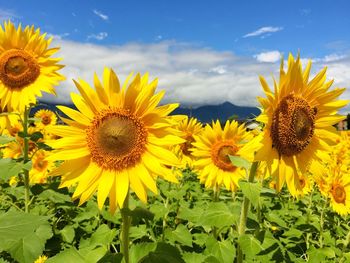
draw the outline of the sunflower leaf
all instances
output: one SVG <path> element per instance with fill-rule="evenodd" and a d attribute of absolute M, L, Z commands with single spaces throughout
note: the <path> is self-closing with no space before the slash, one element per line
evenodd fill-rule
<path fill-rule="evenodd" d="M 258 203 L 259 205 L 259 201 L 260 193 L 262 188 L 261 184 L 257 182 L 255 183 L 240 180 L 239 183 L 240 188 L 242 191 L 245 197 L 247 197 L 251 202 L 254 207 L 257 207 Z"/>
<path fill-rule="evenodd" d="M 0 171 L 1 171 L 0 175 L 0 179 L 2 179 L 6 181 L 11 177 L 13 176 L 17 176 L 22 170 L 22 169 L 27 168 L 27 164 L 23 165 L 23 163 L 19 163 L 12 159 L 8 158 L 3 158 L 5 159 L 0 159 Z"/>
<path fill-rule="evenodd" d="M 249 170 L 249 169 L 251 165 L 251 163 L 245 159 L 241 157 L 237 156 L 229 155 L 230 160 L 231 162 L 234 166 L 243 168 L 247 170 Z"/>

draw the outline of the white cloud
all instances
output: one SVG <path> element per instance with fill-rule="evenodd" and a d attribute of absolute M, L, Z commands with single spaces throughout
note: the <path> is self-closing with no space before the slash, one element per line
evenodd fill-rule
<path fill-rule="evenodd" d="M 69 36 L 71 34 L 67 32 L 66 33 L 58 34 L 48 34 L 49 37 L 52 37 L 57 40 L 62 40 L 64 38 Z"/>
<path fill-rule="evenodd" d="M 345 58 L 347 56 L 343 55 L 335 54 L 329 54 L 331 55 L 326 55 L 323 60 L 325 61 L 323 62 L 333 62 L 338 61 Z"/>
<path fill-rule="evenodd" d="M 12 20 L 16 18 L 20 18 L 19 17 L 15 12 L 11 10 L 3 9 L 0 8 L 0 21 L 8 20 Z"/>
<path fill-rule="evenodd" d="M 248 33 L 247 34 L 243 36 L 243 38 L 252 37 L 260 36 L 265 34 L 277 32 L 283 30 L 283 27 L 276 27 L 269 26 L 265 27 L 262 27 L 255 31 Z"/>
<path fill-rule="evenodd" d="M 74 42 L 62 39 L 54 42 L 62 47 L 58 56 L 63 57 L 62 64 L 67 65 L 61 72 L 68 78 L 56 89 L 58 97 L 47 96 L 43 99 L 58 103 L 70 103 L 70 92 L 77 92 L 72 80 L 81 78 L 92 84 L 94 71 L 101 77 L 104 66 L 113 68 L 122 83 L 130 72 L 150 73 L 150 79 L 159 77 L 159 90 L 166 89 L 164 103 L 173 102 L 179 102 L 184 106 L 191 106 L 195 107 L 205 104 L 218 104 L 226 101 L 243 106 L 258 106 L 256 96 L 262 96 L 263 92 L 257 75 L 264 75 L 268 83 L 272 85 L 271 73 L 278 79 L 279 63 L 261 63 L 252 57 L 237 56 L 231 52 L 224 52 L 173 41 L 166 41 L 150 44 L 133 43 L 117 46 L 104 46 L 95 44 Z M 327 63 L 328 67 L 328 77 L 335 79 L 335 86 L 347 86 L 350 82 L 350 58 L 348 57 L 340 61 Z M 325 61 L 319 61 L 312 66 L 312 76 L 325 65 Z M 350 99 L 350 89 L 341 98 Z"/>
<path fill-rule="evenodd" d="M 257 61 L 261 62 L 274 63 L 280 61 L 282 54 L 278 51 L 271 51 L 267 52 L 263 52 L 253 56 L 257 59 Z"/>
<path fill-rule="evenodd" d="M 109 17 L 101 12 L 95 9 L 94 8 L 93 13 L 98 16 L 102 19 L 106 21 L 110 18 Z"/>
<path fill-rule="evenodd" d="M 105 39 L 108 35 L 108 33 L 106 32 L 101 32 L 97 34 L 92 34 L 87 37 L 89 39 L 95 39 L 100 41 L 101 40 Z"/>

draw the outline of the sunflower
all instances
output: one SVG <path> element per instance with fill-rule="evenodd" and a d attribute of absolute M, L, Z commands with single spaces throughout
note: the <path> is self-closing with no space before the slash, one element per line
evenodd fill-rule
<path fill-rule="evenodd" d="M 117 207 L 122 207 L 130 187 L 143 202 L 147 202 L 147 188 L 157 194 L 156 178 L 159 176 L 169 181 L 176 182 L 178 181 L 169 168 L 179 164 L 179 160 L 169 149 L 172 145 L 182 143 L 182 139 L 172 134 L 174 122 L 166 116 L 179 106 L 176 104 L 157 106 L 164 95 L 164 91 L 155 94 L 157 79 L 148 84 L 148 73 L 142 77 L 138 74 L 128 86 L 128 79 L 121 89 L 118 79 L 113 70 L 105 68 L 103 75 L 103 85 L 95 74 L 94 81 L 95 90 L 82 80 L 75 83 L 82 96 L 72 93 L 71 97 L 78 110 L 74 110 L 64 106 L 57 107 L 71 119 L 62 118 L 69 126 L 59 125 L 48 127 L 48 131 L 63 138 L 47 143 L 52 147 L 57 149 L 48 159 L 65 161 L 52 175 L 62 175 L 61 187 L 68 187 L 77 183 L 77 187 L 73 195 L 73 199 L 80 198 L 80 204 L 85 203 L 97 190 L 97 200 L 100 210 L 109 194 L 110 211 L 114 213 Z"/>
<path fill-rule="evenodd" d="M 274 83 L 274 92 L 272 92 L 264 78 L 260 77 L 261 83 L 267 98 L 257 98 L 262 106 L 262 112 L 257 120 L 265 124 L 265 128 L 262 134 L 256 138 L 261 142 L 254 159 L 267 162 L 269 173 L 275 178 L 277 190 L 280 190 L 286 181 L 289 190 L 292 195 L 296 196 L 301 189 L 301 185 L 299 181 L 300 174 L 306 174 L 308 168 L 312 160 L 319 160 L 317 155 L 319 151 L 329 150 L 329 145 L 335 142 L 337 135 L 335 128 L 331 126 L 345 117 L 337 114 L 337 110 L 348 103 L 344 100 L 336 100 L 337 97 L 342 94 L 345 89 L 341 89 L 337 88 L 331 91 L 328 91 L 334 81 L 326 82 L 326 67 L 309 82 L 309 75 L 311 67 L 311 60 L 307 65 L 303 72 L 299 56 L 295 60 L 292 55 L 289 55 L 287 73 L 283 68 L 283 59 L 281 64 L 279 84 Z"/>
<path fill-rule="evenodd" d="M 0 87 L 1 107 L 3 110 L 6 106 L 9 111 L 18 110 L 23 113 L 25 107 L 32 103 L 36 103 L 36 96 L 42 97 L 42 91 L 53 94 L 55 94 L 54 86 L 65 78 L 56 71 L 64 66 L 57 64 L 62 58 L 52 58 L 51 56 L 57 52 L 58 48 L 48 48 L 53 38 L 45 39 L 46 34 L 40 35 L 40 30 L 28 26 L 23 29 L 20 24 L 16 30 L 13 23 L 9 21 L 4 23 L 4 28 L 0 25 Z"/>
<path fill-rule="evenodd" d="M 40 255 L 42 256 L 38 256 L 40 257 L 33 262 L 35 263 L 45 263 L 47 261 L 48 257 L 45 255 Z"/>
<path fill-rule="evenodd" d="M 196 159 L 193 164 L 195 168 L 199 171 L 199 178 L 201 183 L 204 183 L 206 188 L 217 188 L 224 185 L 226 189 L 233 191 L 237 188 L 239 179 L 245 178 L 246 174 L 245 169 L 236 167 L 232 164 L 229 158 L 229 155 L 239 156 L 250 161 L 253 159 L 254 150 L 245 143 L 253 138 L 252 134 L 246 131 L 244 125 L 240 125 L 240 127 L 236 121 L 227 121 L 223 130 L 219 121 L 212 122 L 212 126 L 208 125 L 205 127 L 200 135 L 194 136 L 195 142 L 193 143 L 192 154 Z"/>
<path fill-rule="evenodd" d="M 32 158 L 32 168 L 29 173 L 30 183 L 35 184 L 39 184 L 46 183 L 46 180 L 50 171 L 55 167 L 54 161 L 50 160 L 46 160 L 47 156 L 49 156 L 49 152 L 42 150 L 38 150 L 34 155 Z"/>
<path fill-rule="evenodd" d="M 56 125 L 57 121 L 57 119 L 56 115 L 53 111 L 45 109 L 40 109 L 42 110 L 37 111 L 34 116 L 34 117 L 39 120 L 35 122 L 35 124 L 38 128 L 43 129 L 47 126 L 50 125 Z"/>
<path fill-rule="evenodd" d="M 17 131 L 14 135 L 16 139 L 15 141 L 12 141 L 4 145 L 3 154 L 3 158 L 15 158 L 23 157 L 24 145 L 24 140 L 23 138 L 16 135 L 18 132 L 17 128 L 15 129 L 16 126 L 11 126 L 10 132 L 11 131 Z M 37 146 L 35 142 L 31 140 L 29 140 L 28 145 L 28 154 L 31 155 L 37 150 Z M 28 135 L 31 136 L 37 130 L 33 127 L 29 127 L 28 131 Z"/>
<path fill-rule="evenodd" d="M 329 166 L 329 171 L 332 175 L 328 183 L 328 189 L 327 193 L 331 203 L 332 209 L 336 212 L 341 215 L 346 215 L 350 213 L 350 181 L 349 172 L 345 166 L 340 167 L 338 166 Z"/>
<path fill-rule="evenodd" d="M 180 159 L 182 164 L 180 168 L 184 169 L 188 167 L 192 167 L 192 163 L 194 158 L 191 151 L 189 150 L 194 146 L 192 145 L 195 141 L 194 136 L 196 136 L 200 134 L 202 130 L 202 124 L 195 118 L 190 118 L 186 117 L 178 123 L 176 129 L 180 131 L 181 132 L 181 136 L 179 136 L 185 140 L 185 142 L 183 143 L 175 146 L 174 150 L 177 155 Z"/>

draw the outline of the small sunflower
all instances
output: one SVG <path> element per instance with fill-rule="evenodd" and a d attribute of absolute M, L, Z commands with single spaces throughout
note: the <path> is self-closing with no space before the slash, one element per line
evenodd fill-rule
<path fill-rule="evenodd" d="M 51 56 L 58 51 L 58 48 L 48 48 L 53 38 L 45 39 L 46 34 L 40 35 L 40 30 L 28 26 L 23 29 L 20 24 L 16 30 L 13 23 L 9 21 L 4 23 L 4 27 L 0 26 L 0 88 L 1 108 L 5 110 L 5 106 L 10 111 L 18 110 L 23 113 L 25 106 L 36 102 L 36 96 L 42 97 L 42 91 L 53 94 L 55 94 L 54 86 L 65 78 L 60 74 L 56 72 L 64 66 L 57 64 L 62 58 L 52 58 Z"/>
<path fill-rule="evenodd" d="M 50 171 L 52 171 L 55 167 L 54 161 L 45 159 L 49 156 L 50 153 L 46 151 L 42 150 L 38 150 L 34 155 L 32 158 L 32 168 L 29 173 L 30 183 L 35 184 L 41 184 L 46 183 L 47 178 Z"/>
<path fill-rule="evenodd" d="M 34 261 L 34 263 L 45 263 L 47 261 L 48 257 L 44 255 L 41 255 L 39 258 Z"/>
<path fill-rule="evenodd" d="M 345 118 L 336 114 L 338 109 L 346 105 L 348 102 L 344 100 L 335 100 L 346 90 L 337 88 L 331 91 L 328 91 L 334 81 L 326 82 L 326 67 L 309 82 L 309 75 L 311 67 L 311 62 L 308 63 L 304 71 L 302 71 L 299 55 L 296 61 L 291 54 L 288 60 L 288 70 L 286 73 L 283 68 L 283 60 L 281 64 L 279 84 L 274 83 L 274 91 L 271 90 L 263 77 L 259 77 L 267 98 L 259 98 L 262 108 L 262 112 L 257 120 L 265 124 L 265 128 L 262 134 L 256 138 L 261 141 L 255 157 L 256 160 L 267 162 L 269 172 L 274 178 L 277 184 L 276 189 L 280 190 L 286 181 L 289 190 L 292 195 L 296 196 L 301 188 L 299 180 L 300 174 L 306 174 L 308 168 L 312 160 L 319 160 L 317 155 L 319 151 L 329 150 L 329 145 L 332 144 L 337 136 L 335 129 L 332 125 Z"/>
<path fill-rule="evenodd" d="M 34 123 L 38 128 L 43 129 L 49 125 L 56 125 L 57 121 L 57 119 L 56 115 L 53 111 L 46 109 L 41 109 L 35 113 L 34 117 L 38 119 L 38 121 Z"/>
<path fill-rule="evenodd" d="M 332 175 L 328 183 L 328 189 L 327 193 L 331 203 L 332 209 L 336 212 L 341 215 L 346 215 L 350 213 L 350 179 L 349 174 L 346 167 L 332 166 L 334 167 L 330 167 L 329 171 Z"/>
<path fill-rule="evenodd" d="M 24 141 L 23 137 L 15 136 L 16 140 L 10 142 L 5 145 L 4 144 L 3 153 L 3 158 L 12 158 L 16 159 L 20 157 L 23 157 L 24 145 Z M 31 155 L 37 150 L 37 146 L 35 142 L 30 140 L 29 139 L 28 146 L 28 151 L 29 155 Z M 33 127 L 29 127 L 28 132 L 29 136 L 35 132 L 37 130 Z"/>
<path fill-rule="evenodd" d="M 250 161 L 253 159 L 254 150 L 247 145 L 246 143 L 252 139 L 252 134 L 246 131 L 244 125 L 240 125 L 235 121 L 231 122 L 227 121 L 223 130 L 219 121 L 212 122 L 212 126 L 207 125 L 199 136 L 194 136 L 195 142 L 193 143 L 192 154 L 196 159 L 193 164 L 195 168 L 199 171 L 199 178 L 201 183 L 204 183 L 206 188 L 217 188 L 223 185 L 229 190 L 235 191 L 238 185 L 239 180 L 246 177 L 245 169 L 234 166 L 229 159 L 229 155 L 239 156 Z"/>
<path fill-rule="evenodd" d="M 97 190 L 97 199 L 98 205 L 101 209 L 108 195 L 109 197 L 110 212 L 114 213 L 117 207 L 122 207 L 130 187 L 142 201 L 147 202 L 147 188 L 157 194 L 156 178 L 159 176 L 169 181 L 178 182 L 170 168 L 179 164 L 178 158 L 169 150 L 171 146 L 180 143 L 184 140 L 172 134 L 174 123 L 168 116 L 179 104 L 158 105 L 164 95 L 164 91 L 155 94 L 157 79 L 148 84 L 148 73 L 142 77 L 138 74 L 130 84 L 126 81 L 121 89 L 118 79 L 113 70 L 106 68 L 103 74 L 102 84 L 95 74 L 94 83 L 95 89 L 91 88 L 84 80 L 75 83 L 82 96 L 75 94 L 70 95 L 78 111 L 62 106 L 57 107 L 71 119 L 62 118 L 69 126 L 59 125 L 48 127 L 48 131 L 63 138 L 48 143 L 55 151 L 48 159 L 65 161 L 52 175 L 62 175 L 61 187 L 66 187 L 78 184 L 72 198 L 80 198 L 80 204 L 85 203 Z"/>
<path fill-rule="evenodd" d="M 179 145 L 176 145 L 174 150 L 177 155 L 180 159 L 182 164 L 180 167 L 184 169 L 188 167 L 192 167 L 192 163 L 194 159 L 194 156 L 193 156 L 191 151 L 189 150 L 194 146 L 192 145 L 195 141 L 194 136 L 198 136 L 201 133 L 202 129 L 202 124 L 195 118 L 189 118 L 187 117 L 180 121 L 176 128 L 178 130 L 182 133 L 180 137 L 187 141 Z"/>

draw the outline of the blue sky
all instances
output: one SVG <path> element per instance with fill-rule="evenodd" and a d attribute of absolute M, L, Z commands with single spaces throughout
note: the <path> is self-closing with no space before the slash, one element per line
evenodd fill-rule
<path fill-rule="evenodd" d="M 297 54 L 299 50 L 302 58 L 313 60 L 315 72 L 324 66 L 329 68 L 330 78 L 336 79 L 335 84 L 349 87 L 350 79 L 345 74 L 350 75 L 350 31 L 350 2 L 345 0 L 331 1 L 274 1 L 151 1 L 21 1 L 1 1 L 0 10 L 0 18 L 37 26 L 55 37 L 54 44 L 62 46 L 61 54 L 69 78 L 76 78 L 80 76 L 87 78 L 95 71 L 100 74 L 104 65 L 114 67 L 123 77 L 129 70 L 149 71 L 152 76 L 158 76 L 168 93 L 168 100 L 176 99 L 186 105 L 195 106 L 207 103 L 220 103 L 227 99 L 236 104 L 254 105 L 256 95 L 260 95 L 258 77 L 260 73 L 268 78 L 277 71 L 281 54 Z M 75 90 L 69 82 L 64 84 L 58 101 L 67 99 L 70 91 Z M 255 96 L 242 93 L 241 88 L 244 84 Z M 80 66 L 77 62 L 79 60 L 91 60 L 91 65 Z M 215 96 L 211 96 L 210 89 L 215 85 L 220 92 Z M 203 95 L 198 96 L 201 86 Z M 344 98 L 350 98 L 348 92 Z"/>

